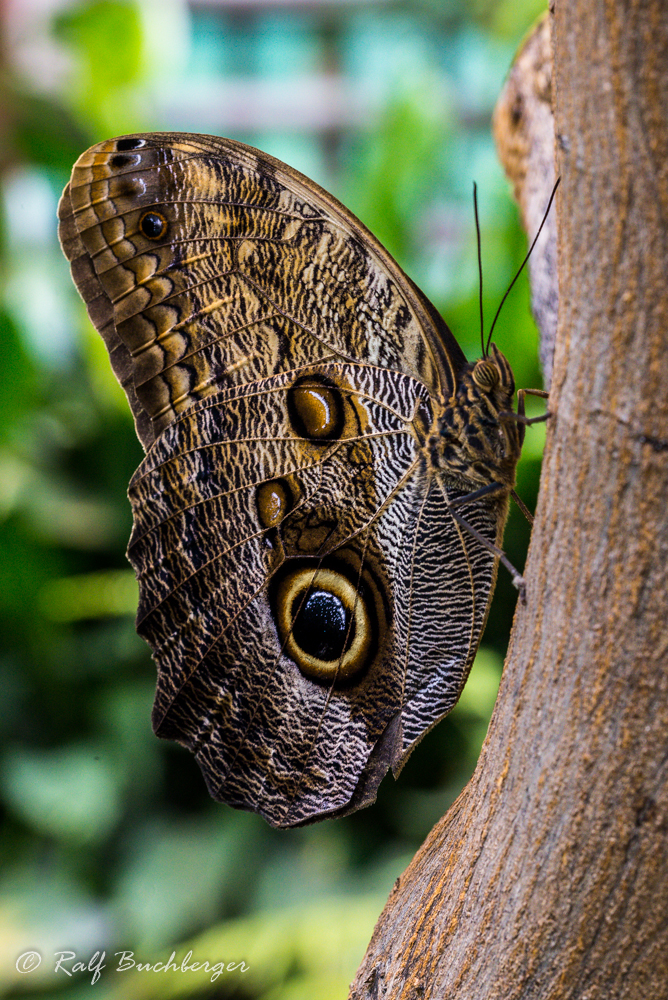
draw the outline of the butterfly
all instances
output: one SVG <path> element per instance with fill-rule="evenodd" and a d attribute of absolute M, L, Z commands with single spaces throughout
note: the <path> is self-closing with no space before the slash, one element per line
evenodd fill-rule
<path fill-rule="evenodd" d="M 374 801 L 379 783 L 390 766 L 397 775 L 416 743 L 457 703 L 487 619 L 524 429 L 513 409 L 514 381 L 510 365 L 494 345 L 471 365 L 440 315 L 364 225 L 321 187 L 272 157 L 233 140 L 190 134 L 155 133 L 126 136 L 99 143 L 79 157 L 59 205 L 59 234 L 73 277 L 129 401 L 146 456 L 129 485 L 134 524 L 127 553 L 139 583 L 138 633 L 150 643 L 159 673 L 152 722 L 158 736 L 178 741 L 194 753 L 213 798 L 260 814 L 273 826 L 290 827 L 353 811 Z"/>

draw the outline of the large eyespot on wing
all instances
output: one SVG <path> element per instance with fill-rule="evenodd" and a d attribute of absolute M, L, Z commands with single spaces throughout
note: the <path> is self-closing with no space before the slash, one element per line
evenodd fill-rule
<path fill-rule="evenodd" d="M 153 724 L 159 736 L 177 740 L 194 752 L 213 798 L 261 813 L 273 826 L 293 826 L 369 805 L 389 766 L 398 771 L 417 740 L 456 703 L 484 623 L 496 563 L 487 550 L 464 537 L 448 511 L 448 498 L 423 461 L 411 418 L 423 422 L 426 388 L 408 377 L 366 366 L 330 366 L 225 390 L 193 405 L 160 435 L 130 485 L 135 527 L 128 553 L 141 584 L 138 630 L 151 644 L 159 670 Z M 464 512 L 476 529 L 494 541 L 499 518 L 474 508 Z M 266 425 L 273 428 L 272 436 L 254 437 Z M 300 420 L 308 436 L 295 434 Z"/>
<path fill-rule="evenodd" d="M 129 398 L 141 441 L 145 447 L 184 409 L 213 392 L 309 364 L 332 360 L 373 364 L 419 378 L 432 393 L 449 398 L 465 357 L 439 315 L 365 227 L 331 196 L 291 168 L 245 145 L 213 137 L 169 133 L 128 136 L 100 143 L 79 157 L 59 205 L 61 243 L 92 320 L 105 338 L 116 373 Z"/>
<path fill-rule="evenodd" d="M 153 725 L 159 736 L 177 740 L 194 751 L 212 795 L 223 802 L 260 812 L 272 825 L 292 826 L 350 808 L 369 759 L 390 722 L 401 710 L 404 679 L 395 644 L 393 617 L 393 548 L 416 503 L 412 472 L 420 458 L 410 421 L 425 391 L 414 379 L 365 366 L 323 366 L 322 370 L 280 375 L 259 383 L 224 390 L 193 405 L 159 436 L 129 488 L 135 524 L 128 553 L 141 585 L 138 630 L 151 644 L 159 671 Z M 388 756 L 365 785 L 368 802 L 392 759 Z M 299 438 L 292 422 L 301 419 L 310 436 Z M 255 440 L 259 427 L 273 427 L 272 434 Z M 294 390 L 300 394 L 295 417 Z"/>
<path fill-rule="evenodd" d="M 299 560 L 286 562 L 272 581 L 270 589 L 270 602 L 279 640 L 283 649 L 305 677 L 326 685 L 340 687 L 359 680 L 361 675 L 371 664 L 378 650 L 380 636 L 387 634 L 390 603 L 382 599 L 382 589 L 370 571 L 360 573 L 359 566 L 351 565 L 345 558 L 346 553 L 344 549 L 336 552 L 334 556 L 318 562 Z"/>

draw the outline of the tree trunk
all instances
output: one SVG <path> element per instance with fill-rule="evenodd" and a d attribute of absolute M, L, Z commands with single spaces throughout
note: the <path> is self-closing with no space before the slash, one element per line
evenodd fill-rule
<path fill-rule="evenodd" d="M 540 359 L 545 389 L 551 386 L 558 306 L 556 212 L 552 211 L 543 219 L 555 182 L 554 117 L 552 103 L 552 61 L 550 19 L 547 12 L 525 39 L 516 55 L 512 68 L 496 103 L 493 118 L 493 129 L 498 155 L 511 182 L 521 211 L 522 221 L 530 240 L 544 227 L 533 248 L 528 264 L 530 278 L 532 310 L 540 335 Z"/>
<path fill-rule="evenodd" d="M 557 164 L 562 181 L 558 202 L 559 319 L 548 436 L 536 522 L 526 571 L 527 605 L 519 609 L 498 700 L 475 776 L 394 887 L 351 991 L 352 998 L 375 998 L 664 1000 L 668 994 L 668 282 L 668 9 L 665 0 L 558 0 L 553 22 Z"/>

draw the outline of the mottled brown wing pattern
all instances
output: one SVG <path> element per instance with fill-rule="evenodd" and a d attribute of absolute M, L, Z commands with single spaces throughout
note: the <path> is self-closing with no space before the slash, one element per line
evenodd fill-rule
<path fill-rule="evenodd" d="M 457 370 L 466 360 L 442 320 L 367 230 L 320 188 L 271 158 L 240 144 L 211 137 L 167 134 L 130 137 L 98 144 L 79 158 L 60 204 L 61 241 L 92 319 L 105 338 L 117 373 L 129 396 L 141 441 L 147 446 L 190 403 L 223 387 L 246 383 L 311 362 L 332 359 L 366 362 L 414 375 L 435 391 L 442 383 L 447 395 L 453 391 Z"/>
<path fill-rule="evenodd" d="M 293 373 L 217 393 L 190 408 L 161 435 L 135 476 L 130 489 L 135 525 L 128 552 L 142 587 L 137 629 L 153 646 L 160 668 L 154 716 L 156 733 L 184 742 L 196 753 L 212 794 L 238 806 L 254 806 L 275 825 L 292 825 L 323 813 L 347 810 L 363 773 L 365 794 L 372 798 L 380 778 L 373 753 L 393 719 L 400 719 L 383 746 L 387 760 L 397 771 L 416 740 L 455 703 L 484 619 L 494 562 L 482 566 L 481 547 L 462 537 L 438 488 L 430 489 L 412 419 L 426 397 L 424 386 L 409 377 L 361 365 L 309 367 L 338 386 L 350 413 L 339 438 L 304 453 L 293 434 L 288 403 Z M 316 588 L 323 573 L 340 575 L 359 592 L 372 619 L 375 644 L 351 678 L 314 676 L 285 651 L 285 636 L 277 629 L 275 604 L 280 583 L 306 568 Z M 289 494 L 283 518 L 267 529 L 257 499 L 260 488 L 280 480 Z M 495 540 L 497 524 L 483 521 L 479 527 Z M 475 592 L 470 577 L 479 576 Z M 453 586 L 462 577 L 467 587 Z"/>
<path fill-rule="evenodd" d="M 129 486 L 134 522 L 128 553 L 141 587 L 137 629 L 150 642 L 159 671 L 153 722 L 157 735 L 180 741 L 194 752 L 214 798 L 261 813 L 274 826 L 291 826 L 368 805 L 389 766 L 397 773 L 414 745 L 456 702 L 480 639 L 496 574 L 495 556 L 461 526 L 461 518 L 490 545 L 499 544 L 506 515 L 510 457 L 489 414 L 508 407 L 508 377 L 500 361 L 470 366 L 433 308 L 362 225 L 329 195 L 289 168 L 241 144 L 209 137 L 167 134 L 127 137 L 102 143 L 80 156 L 60 204 L 61 241 L 92 319 L 106 340 L 115 371 L 128 396 L 147 455 Z M 498 473 L 505 487 L 482 500 L 463 500 L 454 517 L 452 503 Z M 475 462 L 462 445 L 476 441 Z M 491 402 L 499 380 L 504 392 Z"/>

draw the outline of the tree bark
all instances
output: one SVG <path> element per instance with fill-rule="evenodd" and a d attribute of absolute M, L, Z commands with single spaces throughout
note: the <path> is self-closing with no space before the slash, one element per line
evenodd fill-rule
<path fill-rule="evenodd" d="M 543 219 L 555 181 L 554 118 L 552 103 L 552 61 L 550 20 L 548 11 L 526 37 L 514 59 L 513 65 L 496 104 L 493 117 L 493 130 L 498 154 L 507 175 L 513 185 L 514 195 L 520 207 L 523 225 L 531 242 L 543 223 L 543 229 L 534 246 L 528 264 L 530 278 L 532 310 L 540 335 L 540 360 L 545 389 L 551 386 L 558 309 L 556 212 L 552 211 Z"/>
<path fill-rule="evenodd" d="M 351 998 L 447 998 L 451 1000 L 571 1000 L 664 1000 L 668 995 L 668 198 L 668 9 L 664 0 L 558 0 L 553 22 L 557 164 L 562 181 L 558 202 L 559 317 L 548 436 L 536 522 L 526 571 L 527 605 L 519 609 L 496 708 L 474 777 L 394 887 L 351 991 Z"/>

